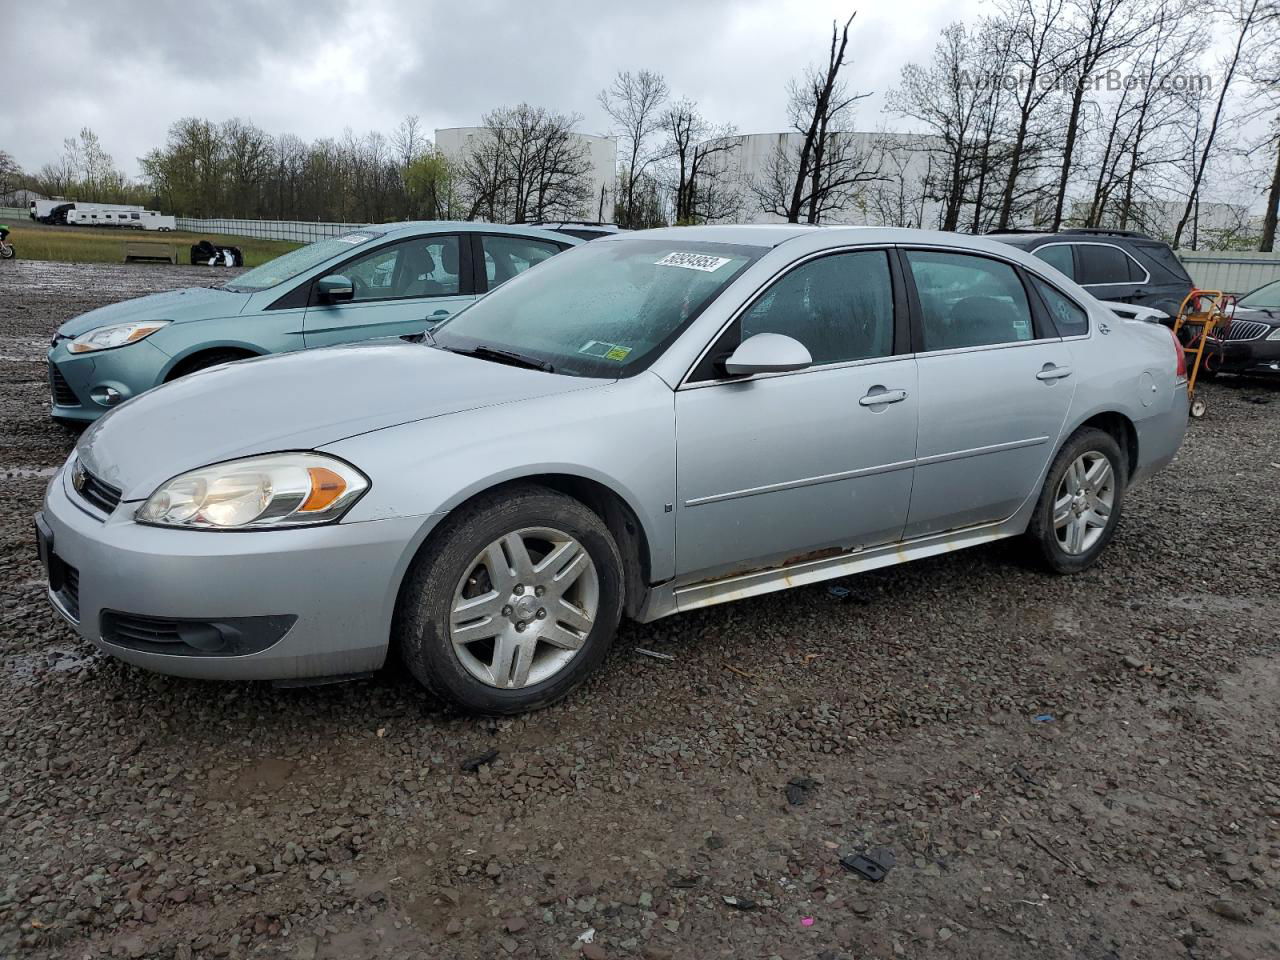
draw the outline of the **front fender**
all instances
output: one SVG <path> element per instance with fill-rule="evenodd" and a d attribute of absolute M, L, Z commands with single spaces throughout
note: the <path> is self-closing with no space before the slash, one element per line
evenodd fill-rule
<path fill-rule="evenodd" d="M 674 512 L 668 512 L 675 491 L 674 394 L 658 377 L 647 374 L 598 387 L 442 416 L 367 433 L 325 446 L 325 450 L 348 460 L 371 477 L 371 489 L 343 522 L 355 522 L 413 515 L 437 519 L 480 492 L 510 481 L 554 474 L 591 480 L 613 491 L 636 515 L 650 547 L 650 577 L 657 581 L 673 576 L 675 559 Z"/>

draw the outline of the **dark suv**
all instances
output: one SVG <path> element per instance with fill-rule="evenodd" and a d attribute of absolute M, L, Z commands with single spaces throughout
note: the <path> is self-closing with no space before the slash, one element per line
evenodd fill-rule
<path fill-rule="evenodd" d="M 1100 300 L 1126 303 L 1158 309 L 1175 318 L 1182 301 L 1194 286 L 1190 277 L 1168 244 L 1134 231 L 1081 228 L 1073 228 L 1054 233 L 1023 231 L 992 233 L 989 237 L 1022 249 L 1049 263 L 1082 286 Z"/>

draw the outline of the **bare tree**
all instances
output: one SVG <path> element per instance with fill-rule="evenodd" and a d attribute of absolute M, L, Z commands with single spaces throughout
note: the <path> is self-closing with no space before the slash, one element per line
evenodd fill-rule
<path fill-rule="evenodd" d="M 864 185 L 877 179 L 873 153 L 853 132 L 851 118 L 855 104 L 870 94 L 849 92 L 839 75 L 845 65 L 850 29 L 855 13 L 842 26 L 834 22 L 825 65 L 807 70 L 802 78 L 790 82 L 788 110 L 791 132 L 779 137 L 762 177 L 751 186 L 762 211 L 785 218 L 789 222 L 819 223 L 829 214 L 846 208 Z"/>
<path fill-rule="evenodd" d="M 712 222 L 736 216 L 741 207 L 741 196 L 735 185 L 728 183 L 732 173 L 727 160 L 738 148 L 740 142 L 732 125 L 715 126 L 701 115 L 695 102 L 683 97 L 664 112 L 662 123 L 667 133 L 666 153 L 672 168 L 675 223 L 686 224 Z"/>
<path fill-rule="evenodd" d="M 1076 147 L 1079 140 L 1086 93 L 1098 74 L 1118 55 L 1129 49 L 1147 29 L 1144 6 L 1129 0 L 1068 0 L 1072 15 L 1066 33 L 1066 42 L 1073 52 L 1063 66 L 1064 74 L 1072 81 L 1062 151 L 1062 160 L 1050 228 L 1056 232 L 1063 222 L 1066 198 L 1071 178 Z"/>
<path fill-rule="evenodd" d="M 619 72 L 610 87 L 600 92 L 598 100 L 612 120 L 623 144 L 626 160 L 620 167 L 620 203 L 615 204 L 617 221 L 624 227 L 640 226 L 636 211 L 636 183 L 647 172 L 649 167 L 663 157 L 661 150 L 651 148 L 652 139 L 662 124 L 662 107 L 669 97 L 669 89 L 662 75 L 645 70 L 634 74 L 629 71 Z"/>
<path fill-rule="evenodd" d="M 1222 122 L 1224 105 L 1241 61 L 1241 55 L 1259 23 L 1260 0 L 1240 0 L 1239 4 L 1230 13 L 1236 29 L 1235 42 L 1231 52 L 1225 60 L 1217 101 L 1202 143 L 1197 144 L 1197 156 L 1191 183 L 1183 213 L 1174 232 L 1173 245 L 1175 249 L 1179 247 L 1183 234 L 1197 202 L 1205 170 Z"/>

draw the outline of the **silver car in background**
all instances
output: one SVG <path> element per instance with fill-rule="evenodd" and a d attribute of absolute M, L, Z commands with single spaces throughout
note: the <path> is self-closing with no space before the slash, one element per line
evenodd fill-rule
<path fill-rule="evenodd" d="M 777 226 L 671 228 L 599 238 L 522 274 L 441 325 L 421 341 L 337 347 L 243 362 L 194 374 L 121 405 L 90 428 L 50 486 L 37 525 L 55 607 L 98 647 L 133 664 L 182 676 L 227 679 L 325 678 L 374 671 L 395 655 L 431 690 L 468 710 L 510 714 L 562 698 L 604 660 L 622 616 L 642 621 L 1025 534 L 1051 569 L 1068 574 L 1092 565 L 1115 531 L 1127 489 L 1168 463 L 1183 440 L 1188 405 L 1180 353 L 1166 327 L 1119 318 L 1049 265 L 1002 243 L 952 234 L 873 228 Z"/>

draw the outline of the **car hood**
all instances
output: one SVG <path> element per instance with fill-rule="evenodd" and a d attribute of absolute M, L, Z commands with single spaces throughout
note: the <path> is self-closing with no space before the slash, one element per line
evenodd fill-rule
<path fill-rule="evenodd" d="M 1233 319 L 1245 320 L 1264 323 L 1274 326 L 1280 326 L 1280 308 L 1270 308 L 1250 307 L 1237 305 L 1232 313 Z"/>
<path fill-rule="evenodd" d="M 249 294 L 208 287 L 193 287 L 158 293 L 112 304 L 93 310 L 67 321 L 58 328 L 58 334 L 63 337 L 75 337 L 94 329 L 114 323 L 155 320 L 186 321 L 239 315 L 249 299 Z"/>
<path fill-rule="evenodd" d="M 326 348 L 245 360 L 198 372 L 144 393 L 106 414 L 82 435 L 76 454 L 91 473 L 123 491 L 123 500 L 146 499 L 162 481 L 196 467 L 260 453 L 312 449 L 369 431 L 488 406 L 600 386 L 603 382 L 508 366 L 397 340 Z"/>

